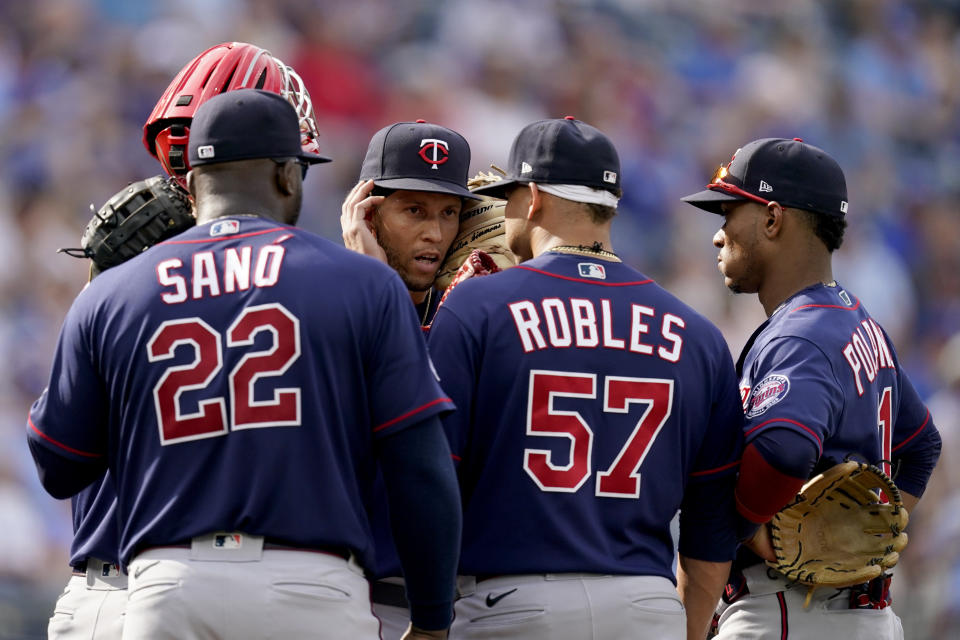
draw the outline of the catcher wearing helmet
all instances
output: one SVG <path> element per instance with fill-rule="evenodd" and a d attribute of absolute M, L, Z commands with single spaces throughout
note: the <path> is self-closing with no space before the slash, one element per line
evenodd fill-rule
<path fill-rule="evenodd" d="M 295 70 L 266 50 L 252 44 L 240 42 L 225 42 L 205 50 L 184 66 L 167 88 L 155 106 L 143 128 L 143 143 L 149 153 L 159 160 L 167 174 L 175 179 L 185 188 L 185 177 L 190 168 L 186 153 L 190 124 L 197 109 L 212 97 L 233 90 L 248 88 L 261 89 L 279 94 L 288 100 L 297 112 L 301 133 L 301 144 L 305 152 L 319 153 L 318 131 L 311 98 L 300 77 Z"/>
<path fill-rule="evenodd" d="M 158 160 L 169 177 L 166 181 L 156 177 L 129 185 L 110 198 L 103 208 L 95 212 L 84 233 L 80 248 L 63 250 L 71 256 L 91 258 L 91 277 L 144 251 L 151 246 L 192 226 L 195 222 L 186 203 L 186 176 L 190 168 L 186 152 L 192 118 L 198 108 L 214 96 L 230 91 L 249 88 L 261 89 L 281 95 L 293 106 L 298 116 L 303 151 L 316 154 L 319 150 L 317 125 L 310 96 L 297 72 L 268 51 L 250 43 L 224 42 L 204 50 L 181 69 L 162 94 L 143 127 L 143 143 L 148 152 Z"/>

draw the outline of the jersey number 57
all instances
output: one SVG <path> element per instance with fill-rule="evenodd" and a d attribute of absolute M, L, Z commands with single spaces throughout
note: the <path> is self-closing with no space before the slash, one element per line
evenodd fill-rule
<path fill-rule="evenodd" d="M 597 374 L 533 370 L 530 374 L 526 431 L 528 435 L 562 437 L 570 439 L 570 454 L 566 465 L 553 464 L 550 451 L 528 448 L 524 450 L 524 469 L 543 491 L 577 492 L 591 476 L 592 453 L 594 433 L 579 412 L 554 409 L 554 397 L 597 398 Z M 638 498 L 640 489 L 640 465 L 672 411 L 674 383 L 669 379 L 658 379 L 608 376 L 603 379 L 603 412 L 629 414 L 632 404 L 644 405 L 642 415 L 608 470 L 597 473 L 595 495 L 605 497 Z"/>

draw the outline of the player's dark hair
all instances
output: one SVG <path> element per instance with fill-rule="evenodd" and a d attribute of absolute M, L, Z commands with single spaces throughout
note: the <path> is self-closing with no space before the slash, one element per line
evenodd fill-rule
<path fill-rule="evenodd" d="M 595 224 L 602 224 L 612 219 L 616 214 L 616 208 L 608 206 L 592 203 L 584 203 L 590 213 L 591 219 Z"/>
<path fill-rule="evenodd" d="M 830 253 L 835 251 L 842 245 L 844 233 L 847 226 L 845 218 L 837 216 L 829 215 L 798 209 L 795 209 L 805 223 L 824 244 Z"/>
<path fill-rule="evenodd" d="M 600 224 L 610 221 L 616 214 L 616 208 L 599 204 L 587 203 L 584 205 L 589 209 L 591 216 L 591 220 L 596 224 Z M 608 190 L 618 199 L 622 197 L 622 189 L 618 188 L 613 188 Z"/>

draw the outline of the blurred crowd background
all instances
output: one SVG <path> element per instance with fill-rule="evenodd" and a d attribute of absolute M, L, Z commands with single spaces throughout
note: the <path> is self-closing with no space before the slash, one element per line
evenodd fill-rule
<path fill-rule="evenodd" d="M 741 144 L 758 137 L 800 137 L 832 153 L 846 170 L 850 201 L 848 237 L 835 258 L 835 274 L 891 332 L 903 364 L 928 402 L 943 436 L 944 454 L 924 501 L 911 517 L 910 546 L 895 574 L 894 604 L 910 639 L 959 637 L 960 615 L 960 334 L 960 0 L 445 0 L 30 0 L 1 0 L 0 9 L 0 363 L 0 520 L 0 638 L 45 637 L 46 619 L 69 574 L 66 561 L 71 532 L 68 502 L 56 502 L 41 490 L 23 437 L 27 409 L 44 387 L 61 319 L 88 276 L 86 263 L 57 253 L 57 248 L 77 246 L 92 203 L 98 207 L 125 184 L 162 171 L 141 145 L 141 126 L 175 72 L 202 50 L 232 39 L 259 44 L 298 70 L 316 105 L 322 151 L 336 161 L 313 169 L 307 178 L 302 226 L 339 241 L 340 201 L 355 182 L 369 137 L 387 123 L 422 118 L 454 128 L 472 143 L 472 171 L 505 164 L 511 140 L 522 126 L 539 118 L 573 115 L 607 132 L 622 154 L 624 196 L 614 228 L 615 251 L 721 326 L 735 356 L 764 315 L 754 296 L 735 297 L 722 286 L 710 240 L 721 220 L 677 201 L 680 196 L 700 189 Z"/>

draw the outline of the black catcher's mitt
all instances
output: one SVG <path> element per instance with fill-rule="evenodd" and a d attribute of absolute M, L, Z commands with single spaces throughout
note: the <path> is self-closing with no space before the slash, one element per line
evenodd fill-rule
<path fill-rule="evenodd" d="M 188 195 L 169 178 L 156 176 L 131 184 L 113 196 L 93 215 L 82 236 L 80 248 L 60 250 L 74 257 L 88 258 L 92 261 L 91 278 L 100 272 L 124 262 L 163 240 L 194 226 L 196 222 Z"/>

